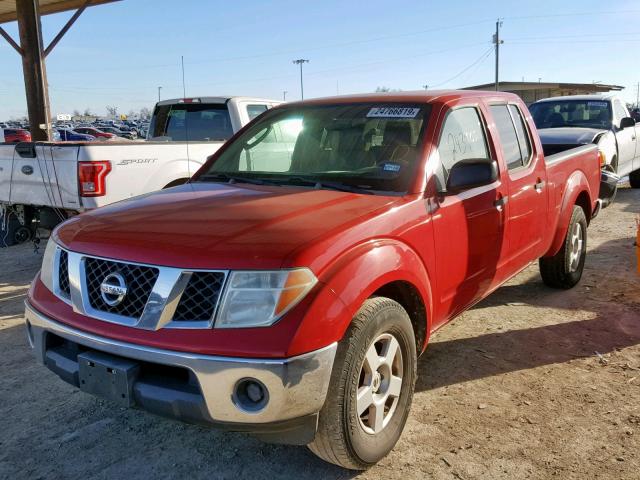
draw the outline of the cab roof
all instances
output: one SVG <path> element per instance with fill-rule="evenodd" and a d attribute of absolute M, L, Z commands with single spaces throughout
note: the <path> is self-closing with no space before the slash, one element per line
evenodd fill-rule
<path fill-rule="evenodd" d="M 440 102 L 444 103 L 449 101 L 467 98 L 477 98 L 481 97 L 496 100 L 513 100 L 521 98 L 514 94 L 506 92 L 467 90 L 419 90 L 417 91 L 383 92 L 335 96 L 319 98 L 293 102 L 288 102 L 285 106 L 312 105 L 320 105 L 377 102 L 400 102 L 424 104 L 425 103 Z"/>
<path fill-rule="evenodd" d="M 581 95 L 560 96 L 547 98 L 538 100 L 536 103 L 540 103 L 554 101 L 610 101 L 617 97 L 617 95 L 608 93 L 601 94 Z"/>

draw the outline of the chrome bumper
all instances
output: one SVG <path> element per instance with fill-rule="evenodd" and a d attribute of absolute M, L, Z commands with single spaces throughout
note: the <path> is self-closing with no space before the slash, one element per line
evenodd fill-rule
<path fill-rule="evenodd" d="M 36 311 L 29 303 L 25 302 L 26 309 L 25 314 L 29 340 L 40 363 L 46 364 L 47 352 L 47 332 L 93 350 L 134 360 L 188 369 L 196 378 L 202 394 L 206 412 L 213 423 L 233 424 L 238 426 L 269 424 L 287 421 L 315 414 L 322 408 L 327 392 L 337 345 L 333 344 L 319 350 L 295 357 L 280 360 L 264 359 L 250 359 L 202 355 L 159 349 L 117 341 L 83 332 L 55 321 Z M 238 381 L 247 378 L 256 379 L 268 389 L 268 401 L 260 411 L 248 411 L 238 406 L 234 400 L 234 391 Z M 181 419 L 180 414 L 170 415 Z M 250 427 L 239 430 L 251 431 Z"/>

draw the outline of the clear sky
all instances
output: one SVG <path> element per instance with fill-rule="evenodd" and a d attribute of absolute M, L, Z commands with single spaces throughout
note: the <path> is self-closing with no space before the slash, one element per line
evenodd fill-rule
<path fill-rule="evenodd" d="M 305 97 L 374 91 L 378 85 L 405 90 L 419 89 L 426 84 L 434 88 L 453 88 L 494 81 L 494 60 L 491 42 L 497 16 L 503 18 L 501 60 L 501 80 L 600 82 L 626 86 L 621 96 L 634 103 L 640 77 L 640 0 L 527 0 L 437 0 L 324 0 L 319 2 L 303 0 L 236 1 L 228 0 L 127 0 L 87 9 L 47 59 L 52 114 L 89 109 L 96 114 L 106 115 L 105 105 L 115 105 L 121 113 L 154 105 L 161 85 L 163 98 L 182 97 L 180 56 L 184 55 L 187 96 L 210 95 L 249 95 L 281 99 L 285 90 L 289 100 L 300 97 L 298 69 L 291 61 L 297 57 L 311 60 L 305 67 Z M 21 62 L 12 48 L 0 38 L 0 120 L 26 114 Z M 43 17 L 45 44 L 53 37 L 70 16 L 70 12 Z M 3 25 L 17 39 L 16 23 Z"/>

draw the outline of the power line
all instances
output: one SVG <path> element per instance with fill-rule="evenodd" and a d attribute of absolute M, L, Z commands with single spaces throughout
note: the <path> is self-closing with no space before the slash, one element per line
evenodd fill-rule
<path fill-rule="evenodd" d="M 489 57 L 494 48 L 493 46 L 487 50 L 478 58 L 472 63 L 455 75 L 440 83 L 433 85 L 429 85 L 429 87 L 433 88 L 441 86 L 446 84 L 454 80 L 462 75 L 470 69 L 477 65 L 481 63 Z"/>

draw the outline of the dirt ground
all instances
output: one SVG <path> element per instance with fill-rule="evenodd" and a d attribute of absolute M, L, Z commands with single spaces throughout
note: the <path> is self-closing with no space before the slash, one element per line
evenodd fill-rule
<path fill-rule="evenodd" d="M 589 230 L 589 252 L 582 284 L 568 292 L 554 291 L 542 285 L 535 264 L 469 312 L 436 333 L 429 348 L 419 361 L 419 379 L 409 420 L 401 440 L 389 456 L 367 472 L 349 472 L 319 461 L 306 448 L 266 445 L 242 434 L 224 433 L 167 420 L 140 411 L 123 409 L 82 393 L 63 382 L 34 360 L 23 333 L 22 304 L 28 285 L 38 269 L 41 257 L 28 246 L 0 249 L 0 479 L 194 478 L 285 478 L 308 479 L 326 478 L 541 479 L 640 479 L 640 277 L 635 272 L 635 215 L 640 212 L 640 190 L 622 189 L 615 204 L 594 221 Z"/>

